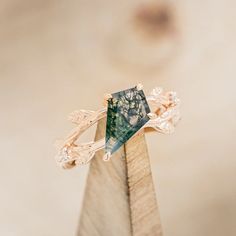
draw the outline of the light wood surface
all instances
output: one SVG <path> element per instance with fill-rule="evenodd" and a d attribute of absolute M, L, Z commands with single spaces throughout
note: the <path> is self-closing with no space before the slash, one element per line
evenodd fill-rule
<path fill-rule="evenodd" d="M 134 137 L 118 150 L 112 157 L 110 161 L 106 162 L 102 161 L 103 151 L 98 152 L 91 162 L 83 203 L 78 231 L 78 236 L 137 236 L 162 236 L 161 227 L 155 193 L 152 180 L 149 158 L 144 134 L 140 133 Z M 105 119 L 98 124 L 96 135 L 96 140 L 104 137 L 105 125 Z"/>
<path fill-rule="evenodd" d="M 160 1 L 170 3 L 177 12 L 176 25 L 180 35 L 177 54 L 170 54 L 171 60 L 149 74 L 139 73 L 145 65 L 156 63 L 148 58 L 151 47 L 149 40 L 145 41 L 138 37 L 137 26 L 131 33 L 131 19 L 137 9 L 148 0 L 95 0 L 91 1 L 73 0 L 48 1 L 36 0 L 1 0 L 0 41 L 0 105 L 1 109 L 0 136 L 1 159 L 0 172 L 0 236 L 75 236 L 82 205 L 87 175 L 88 166 L 80 167 L 68 171 L 62 170 L 55 163 L 56 150 L 53 145 L 56 139 L 62 139 L 72 127 L 65 117 L 75 109 L 100 109 L 102 105 L 103 95 L 132 87 L 139 82 L 143 83 L 146 94 L 155 86 L 177 91 L 182 101 L 181 112 L 183 118 L 173 135 L 146 135 L 153 176 L 160 210 L 162 228 L 165 236 L 236 236 L 236 201 L 236 148 L 235 144 L 236 124 L 236 68 L 236 26 L 236 1 L 232 0 L 219 1 L 213 0 L 200 1 L 192 0 Z M 138 68 L 122 61 L 124 54 L 131 61 L 136 54 L 130 53 L 139 42 L 141 50 L 136 50 L 139 54 L 136 59 L 145 63 Z M 80 141 L 91 141 L 94 129 L 90 129 Z M 153 50 L 150 55 L 161 55 Z M 122 45 L 126 45 L 125 50 L 121 50 Z"/>

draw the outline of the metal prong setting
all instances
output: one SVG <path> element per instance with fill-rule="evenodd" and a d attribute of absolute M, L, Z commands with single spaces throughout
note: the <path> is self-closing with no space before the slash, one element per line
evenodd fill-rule
<path fill-rule="evenodd" d="M 158 116 L 154 113 L 148 113 L 147 116 L 151 119 L 156 119 L 157 117 Z"/>
<path fill-rule="evenodd" d="M 138 83 L 136 87 L 137 89 L 138 90 L 142 90 L 143 88 L 143 86 L 140 82 L 139 85 Z"/>
<path fill-rule="evenodd" d="M 107 152 L 103 157 L 104 162 L 105 161 L 109 161 L 111 157 L 111 152 Z"/>
<path fill-rule="evenodd" d="M 104 96 L 103 105 L 106 106 L 107 106 L 107 101 L 112 98 L 112 95 L 110 94 L 105 94 Z"/>
<path fill-rule="evenodd" d="M 105 100 L 108 100 L 112 98 L 112 95 L 110 94 L 105 94 L 104 97 Z"/>

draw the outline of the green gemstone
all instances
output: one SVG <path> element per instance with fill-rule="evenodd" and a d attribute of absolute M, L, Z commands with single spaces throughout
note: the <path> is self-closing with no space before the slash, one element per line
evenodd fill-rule
<path fill-rule="evenodd" d="M 108 153 L 108 152 L 113 153 L 117 150 L 137 132 L 150 118 L 146 115 L 151 112 L 146 99 L 143 90 L 138 90 L 136 87 L 129 89 L 112 94 L 112 98 L 108 99 L 107 117 L 106 130 L 106 135 L 105 152 Z"/>

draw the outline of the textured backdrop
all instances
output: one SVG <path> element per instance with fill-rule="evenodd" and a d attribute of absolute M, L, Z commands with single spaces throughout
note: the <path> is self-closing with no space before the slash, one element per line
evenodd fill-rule
<path fill-rule="evenodd" d="M 0 177 L 0 235 L 9 236 L 75 236 L 87 172 L 87 166 L 68 171 L 59 170 L 54 161 L 55 150 L 53 144 L 56 139 L 65 136 L 72 126 L 66 121 L 67 114 L 76 109 L 97 109 L 101 107 L 104 93 L 117 91 L 132 86 L 138 82 L 143 82 L 146 93 L 155 85 L 177 91 L 182 100 L 182 120 L 174 134 L 169 136 L 154 134 L 147 135 L 154 178 L 165 236 L 209 236 L 236 235 L 235 223 L 236 213 L 236 189 L 235 126 L 236 104 L 235 82 L 236 40 L 235 15 L 236 2 L 229 0 L 222 1 L 210 0 L 201 1 L 177 0 L 152 5 L 150 1 L 80 0 L 61 1 L 49 0 L 1 0 L 0 13 L 0 146 L 1 153 Z M 90 141 L 93 136 L 92 130 L 82 139 Z"/>

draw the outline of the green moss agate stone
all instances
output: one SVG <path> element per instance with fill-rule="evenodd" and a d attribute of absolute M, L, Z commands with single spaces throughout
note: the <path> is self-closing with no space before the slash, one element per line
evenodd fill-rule
<path fill-rule="evenodd" d="M 143 90 L 139 90 L 138 91 L 136 87 L 129 89 L 112 94 L 112 98 L 108 99 L 107 117 L 106 130 L 106 135 L 105 152 L 108 153 L 108 152 L 113 153 L 117 150 L 137 132 L 150 118 L 146 115 L 151 112 L 146 99 Z"/>

